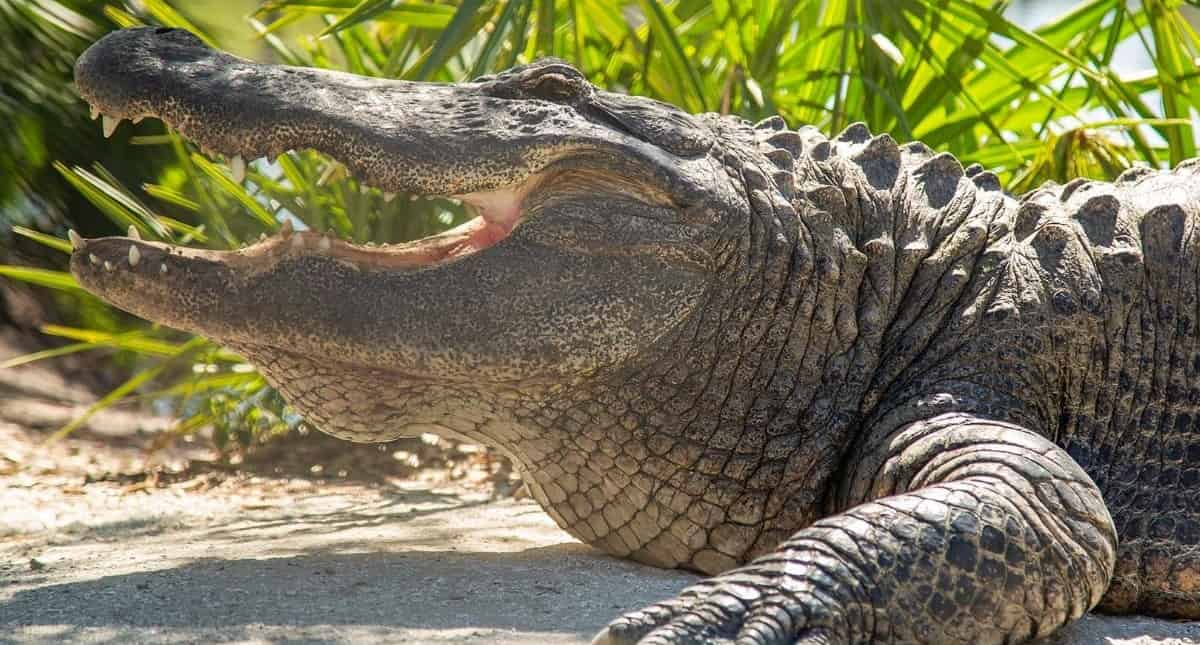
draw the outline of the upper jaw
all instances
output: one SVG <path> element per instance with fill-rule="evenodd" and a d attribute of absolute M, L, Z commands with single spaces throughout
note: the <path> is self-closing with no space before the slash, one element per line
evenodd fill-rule
<path fill-rule="evenodd" d="M 93 114 L 106 116 L 105 131 L 110 131 L 123 119 L 159 118 L 207 151 L 228 156 L 236 178 L 245 165 L 243 159 L 273 157 L 293 149 L 316 149 L 342 162 L 362 182 L 386 192 L 454 197 L 486 207 L 492 193 L 527 185 L 530 178 L 573 163 L 602 164 L 611 172 L 635 179 L 654 178 L 664 191 L 688 200 L 695 191 L 694 166 L 703 160 L 682 160 L 592 114 L 593 110 L 547 100 L 503 98 L 495 86 L 499 81 L 444 84 L 379 79 L 320 69 L 258 63 L 210 48 L 187 31 L 146 28 L 114 31 L 95 43 L 75 61 L 75 84 L 80 95 L 92 106 Z"/>
<path fill-rule="evenodd" d="M 325 70 L 256 63 L 210 48 L 185 31 L 140 28 L 112 32 L 90 47 L 75 63 L 76 88 L 97 115 L 106 116 L 106 132 L 122 119 L 159 118 L 208 151 L 241 158 L 272 157 L 293 149 L 313 148 L 340 160 L 363 182 L 387 192 L 406 192 L 427 195 L 473 195 L 516 186 L 592 141 L 603 141 L 605 132 L 572 115 L 569 107 L 547 102 L 512 101 L 490 96 L 477 83 L 437 84 L 370 78 Z"/>

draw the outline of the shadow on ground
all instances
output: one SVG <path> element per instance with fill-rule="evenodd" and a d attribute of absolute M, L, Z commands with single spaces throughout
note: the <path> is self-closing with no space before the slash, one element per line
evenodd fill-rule
<path fill-rule="evenodd" d="M 57 627 L 59 635 L 88 632 L 88 628 L 104 628 L 126 633 L 152 628 L 234 634 L 254 626 L 288 626 L 300 632 L 313 627 L 372 626 L 396 635 L 431 630 L 471 630 L 569 634 L 582 641 L 618 613 L 672 593 L 679 586 L 672 575 L 648 576 L 637 567 L 618 565 L 580 545 L 561 544 L 510 553 L 436 551 L 401 553 L 320 554 L 262 559 L 224 559 L 213 557 L 177 567 L 44 586 L 17 592 L 2 608 L 7 625 Z"/>

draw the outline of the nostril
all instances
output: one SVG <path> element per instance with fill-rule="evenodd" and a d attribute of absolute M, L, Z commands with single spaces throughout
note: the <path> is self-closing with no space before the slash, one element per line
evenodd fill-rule
<path fill-rule="evenodd" d="M 155 35 L 162 35 L 174 32 L 177 29 L 166 27 L 159 27 L 154 30 Z"/>

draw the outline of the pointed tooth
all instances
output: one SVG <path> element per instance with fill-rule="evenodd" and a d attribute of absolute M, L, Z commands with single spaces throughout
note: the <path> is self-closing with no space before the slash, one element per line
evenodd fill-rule
<path fill-rule="evenodd" d="M 120 123 L 120 119 L 119 119 L 105 115 L 102 118 L 102 126 L 104 137 L 109 139 Z"/>
<path fill-rule="evenodd" d="M 80 250 L 85 246 L 86 242 L 74 229 L 68 229 L 68 238 L 71 243 L 73 250 Z"/>
<path fill-rule="evenodd" d="M 168 270 L 166 264 L 164 263 L 160 263 L 160 274 L 166 274 Z"/>
<path fill-rule="evenodd" d="M 137 124 L 141 122 L 144 118 L 144 116 L 138 116 L 130 118 L 133 124 Z"/>
<path fill-rule="evenodd" d="M 130 245 L 128 255 L 128 260 L 131 267 L 135 267 L 140 261 L 141 255 L 138 249 L 135 245 Z"/>
<path fill-rule="evenodd" d="M 244 181 L 246 173 L 246 163 L 244 159 L 241 155 L 236 155 L 230 160 L 229 165 L 231 172 L 231 174 L 235 182 L 240 183 Z"/>
<path fill-rule="evenodd" d="M 113 264 L 110 261 L 107 260 L 103 261 L 103 266 L 106 271 L 112 271 L 114 268 Z"/>
<path fill-rule="evenodd" d="M 100 112 L 98 108 L 94 106 L 90 106 L 90 119 L 95 120 L 100 117 Z"/>
<path fill-rule="evenodd" d="M 265 233 L 260 233 L 259 238 L 258 236 L 258 241 L 261 242 L 266 240 L 267 236 Z"/>
<path fill-rule="evenodd" d="M 279 233 L 282 238 L 286 240 L 292 235 L 294 230 L 293 225 L 290 219 L 285 219 L 281 225 Z"/>
<path fill-rule="evenodd" d="M 385 203 L 389 203 L 393 201 L 396 196 L 396 192 L 383 192 L 383 198 Z"/>
<path fill-rule="evenodd" d="M 131 239 L 138 240 L 140 241 L 142 239 L 138 230 L 135 225 L 131 224 L 128 228 L 127 232 L 127 236 Z"/>
<path fill-rule="evenodd" d="M 326 236 L 322 236 L 318 243 L 318 247 L 320 251 L 326 251 L 330 250 L 331 246 L 331 242 L 330 238 Z"/>
<path fill-rule="evenodd" d="M 100 263 L 100 259 L 94 254 L 90 254 L 89 253 L 88 258 L 91 264 L 95 265 L 99 265 Z"/>

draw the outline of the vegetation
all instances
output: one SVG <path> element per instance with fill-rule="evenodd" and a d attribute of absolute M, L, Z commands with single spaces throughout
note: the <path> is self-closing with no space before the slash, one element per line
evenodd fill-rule
<path fill-rule="evenodd" d="M 1200 109 L 1200 38 L 1185 18 L 1198 12 L 1176 0 L 1086 0 L 1029 31 L 1011 21 L 1008 0 L 472 0 L 429 2 L 386 0 L 266 0 L 246 17 L 243 29 L 257 37 L 261 56 L 290 64 L 345 69 L 358 74 L 435 81 L 458 81 L 551 54 L 575 63 L 599 86 L 663 99 L 692 111 L 732 112 L 753 120 L 774 114 L 834 132 L 859 119 L 902 140 L 916 139 L 997 171 L 1013 192 L 1076 176 L 1110 179 L 1133 163 L 1166 166 L 1196 155 L 1195 115 Z M 245 182 L 235 182 L 223 160 L 210 158 L 152 119 L 105 142 L 67 88 L 71 59 L 91 40 L 113 26 L 153 23 L 199 30 L 181 2 L 142 0 L 136 3 L 0 0 L 0 62 L 15 74 L 0 81 L 0 119 L 17 124 L 0 149 L 0 219 L 14 232 L 65 252 L 66 215 L 80 225 L 95 211 L 109 220 L 83 227 L 90 234 L 136 227 L 143 237 L 217 248 L 236 247 L 285 219 L 357 241 L 391 242 L 418 237 L 461 220 L 463 214 L 449 203 L 401 198 L 391 202 L 352 179 L 336 161 L 306 150 L 251 163 Z M 108 312 L 93 301 L 61 270 L 3 266 L 0 274 L 74 294 L 66 302 L 79 326 L 45 328 L 71 343 L 7 363 L 11 365 L 66 353 L 106 348 L 131 376 L 96 407 L 132 399 L 167 401 L 179 412 L 181 433 L 211 425 L 218 447 L 284 431 L 300 422 L 249 365 L 210 343 Z M 1132 48 L 1147 51 L 1154 67 L 1132 76 L 1114 71 L 1115 56 Z"/>

